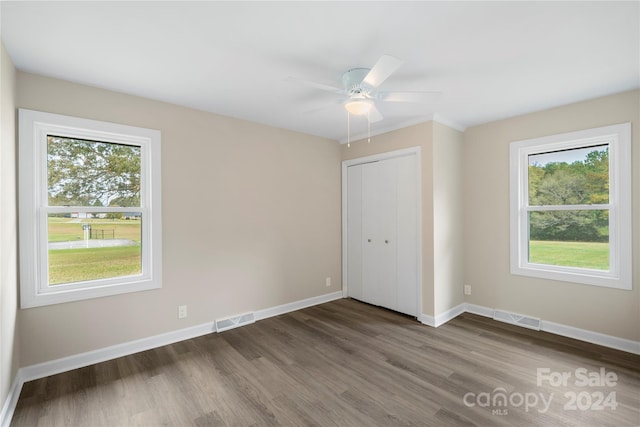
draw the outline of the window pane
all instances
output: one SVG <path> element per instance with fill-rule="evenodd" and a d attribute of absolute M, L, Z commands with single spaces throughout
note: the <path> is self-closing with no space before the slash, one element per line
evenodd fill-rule
<path fill-rule="evenodd" d="M 609 204 L 609 171 L 608 144 L 590 147 L 585 147 L 552 152 L 533 154 L 528 156 L 528 163 L 529 205 L 563 205 L 586 204 Z"/>
<path fill-rule="evenodd" d="M 609 271 L 609 233 L 608 210 L 570 210 L 568 211 L 559 211 L 529 212 L 529 263 L 595 269 Z"/>
<path fill-rule="evenodd" d="M 133 207 L 140 206 L 140 194 L 141 152 L 140 147 L 128 145 L 69 138 L 49 135 L 47 141 L 48 202 L 50 206 L 112 206 Z"/>
<path fill-rule="evenodd" d="M 53 285 L 142 274 L 141 253 L 141 212 L 131 212 L 129 213 L 84 213 L 50 214 L 48 218 L 48 243 L 49 285 Z"/>

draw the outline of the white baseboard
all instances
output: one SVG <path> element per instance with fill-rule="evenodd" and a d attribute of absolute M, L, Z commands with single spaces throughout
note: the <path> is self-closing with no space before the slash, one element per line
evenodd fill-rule
<path fill-rule="evenodd" d="M 13 416 L 24 381 L 23 380 L 20 371 L 18 371 L 12 385 L 4 404 L 0 413 L 0 427 L 9 427 Z"/>
<path fill-rule="evenodd" d="M 283 314 L 320 304 L 343 298 L 343 294 L 341 290 L 336 292 L 309 298 L 261 310 L 255 311 L 254 313 L 256 321 Z"/>
<path fill-rule="evenodd" d="M 640 355 L 640 342 L 586 330 L 573 327 L 548 321 L 541 320 L 540 330 L 543 331 L 599 345 Z M 429 315 L 423 314 L 417 318 L 422 323 L 432 327 L 438 327 L 465 312 L 475 314 L 486 317 L 493 318 L 495 309 L 468 303 L 464 303 L 434 317 Z"/>
<path fill-rule="evenodd" d="M 215 332 L 215 325 L 213 321 L 183 329 L 120 344 L 96 350 L 21 368 L 22 377 L 24 381 L 28 381 L 87 366 L 97 363 L 136 353 Z M 342 291 L 331 293 L 261 310 L 255 312 L 255 321 L 259 320 L 342 298 Z"/>
<path fill-rule="evenodd" d="M 541 330 L 551 333 L 599 345 L 640 355 L 640 342 L 612 336 L 569 326 L 543 320 L 541 323 Z"/>
<path fill-rule="evenodd" d="M 116 345 L 84 353 L 74 355 L 38 364 L 25 367 L 20 369 L 24 382 L 29 381 L 60 373 L 125 356 L 207 334 L 214 332 L 215 330 L 213 321 L 203 324 L 190 327 Z"/>
<path fill-rule="evenodd" d="M 25 367 L 20 369 L 24 381 L 29 381 L 87 366 L 162 346 L 216 332 L 214 322 L 208 322 L 202 324 L 145 338 L 95 350 Z M 269 308 L 255 312 L 255 320 L 260 320 L 298 310 L 342 298 L 342 292 L 339 291 Z"/>
<path fill-rule="evenodd" d="M 488 317 L 492 318 L 495 310 L 485 307 L 467 303 L 464 305 L 466 305 L 465 312 L 470 312 L 468 313 L 476 314 L 481 316 Z"/>
<path fill-rule="evenodd" d="M 466 307 L 467 306 L 463 303 L 435 316 L 436 317 L 424 314 L 418 317 L 418 320 L 422 323 L 432 327 L 437 327 L 446 323 L 461 314 L 465 312 Z"/>
<path fill-rule="evenodd" d="M 427 325 L 431 327 L 436 327 L 435 322 L 435 318 L 432 316 L 424 314 L 421 314 L 421 315 L 417 317 L 417 320 L 423 324 Z"/>
<path fill-rule="evenodd" d="M 599 345 L 640 355 L 640 342 L 591 331 L 543 320 L 541 320 L 540 330 L 543 331 Z M 491 318 L 493 317 L 494 309 L 467 303 L 465 311 L 471 313 Z"/>
<path fill-rule="evenodd" d="M 435 316 L 435 326 L 437 327 L 441 325 L 446 323 L 459 315 L 465 312 L 467 306 L 463 303 L 457 306 L 450 309 L 442 313 Z"/>
<path fill-rule="evenodd" d="M 74 355 L 25 367 L 19 369 L 10 392 L 3 406 L 0 415 L 0 427 L 9 426 L 23 385 L 25 382 L 68 371 L 166 345 L 215 332 L 215 322 L 207 322 L 207 323 L 190 327 L 116 345 L 84 353 Z M 331 293 L 261 310 L 255 311 L 255 321 L 260 320 L 331 301 L 343 298 L 342 290 Z"/>

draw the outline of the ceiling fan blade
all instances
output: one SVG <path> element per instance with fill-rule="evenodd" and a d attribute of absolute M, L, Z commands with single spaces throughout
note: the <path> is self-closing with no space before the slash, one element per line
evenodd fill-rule
<path fill-rule="evenodd" d="M 417 91 L 413 92 L 379 92 L 377 98 L 378 100 L 388 102 L 400 102 L 423 103 L 433 102 L 437 100 L 442 96 L 442 92 L 438 91 Z"/>
<path fill-rule="evenodd" d="M 285 80 L 290 83 L 300 84 L 324 91 L 340 94 L 345 94 L 344 88 L 343 89 L 326 84 L 307 80 L 295 77 L 289 76 Z"/>
<path fill-rule="evenodd" d="M 362 81 L 373 88 L 377 87 L 383 82 L 404 63 L 403 61 L 395 57 L 388 55 L 383 55 L 368 73 Z"/>
<path fill-rule="evenodd" d="M 370 123 L 374 123 L 382 120 L 383 118 L 382 114 L 379 111 L 375 106 L 376 105 L 372 105 L 371 110 L 370 110 L 368 115 L 368 119 Z"/>

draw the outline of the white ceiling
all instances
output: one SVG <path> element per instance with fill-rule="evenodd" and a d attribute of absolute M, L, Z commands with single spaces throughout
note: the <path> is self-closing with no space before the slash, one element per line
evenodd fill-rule
<path fill-rule="evenodd" d="M 490 121 L 640 87 L 640 2 L 191 2 L 0 2 L 2 40 L 17 69 L 158 100 L 338 140 L 346 139 L 346 113 L 333 94 L 285 81 L 288 75 L 338 86 L 342 72 L 355 67 L 370 68 L 383 53 L 403 59 L 405 64 L 380 87 L 384 91 L 440 90 L 443 96 L 430 105 L 386 103 L 378 107 L 386 119 L 371 126 L 373 134 L 434 118 L 461 129 Z M 365 132 L 364 120 L 352 120 L 352 135 Z M 312 113 L 308 111 L 329 106 Z"/>

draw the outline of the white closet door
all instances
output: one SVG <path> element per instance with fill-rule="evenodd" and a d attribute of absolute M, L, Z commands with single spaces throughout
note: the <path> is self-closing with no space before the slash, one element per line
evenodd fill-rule
<path fill-rule="evenodd" d="M 418 316 L 418 244 L 418 208 L 419 198 L 417 181 L 418 177 L 418 166 L 416 156 L 412 155 L 350 166 L 347 170 L 347 264 L 348 296 L 414 316 Z"/>
<path fill-rule="evenodd" d="M 362 180 L 363 242 L 363 294 L 365 301 L 395 310 L 397 305 L 396 284 L 396 216 L 397 168 L 395 160 L 388 160 L 363 165 Z"/>

